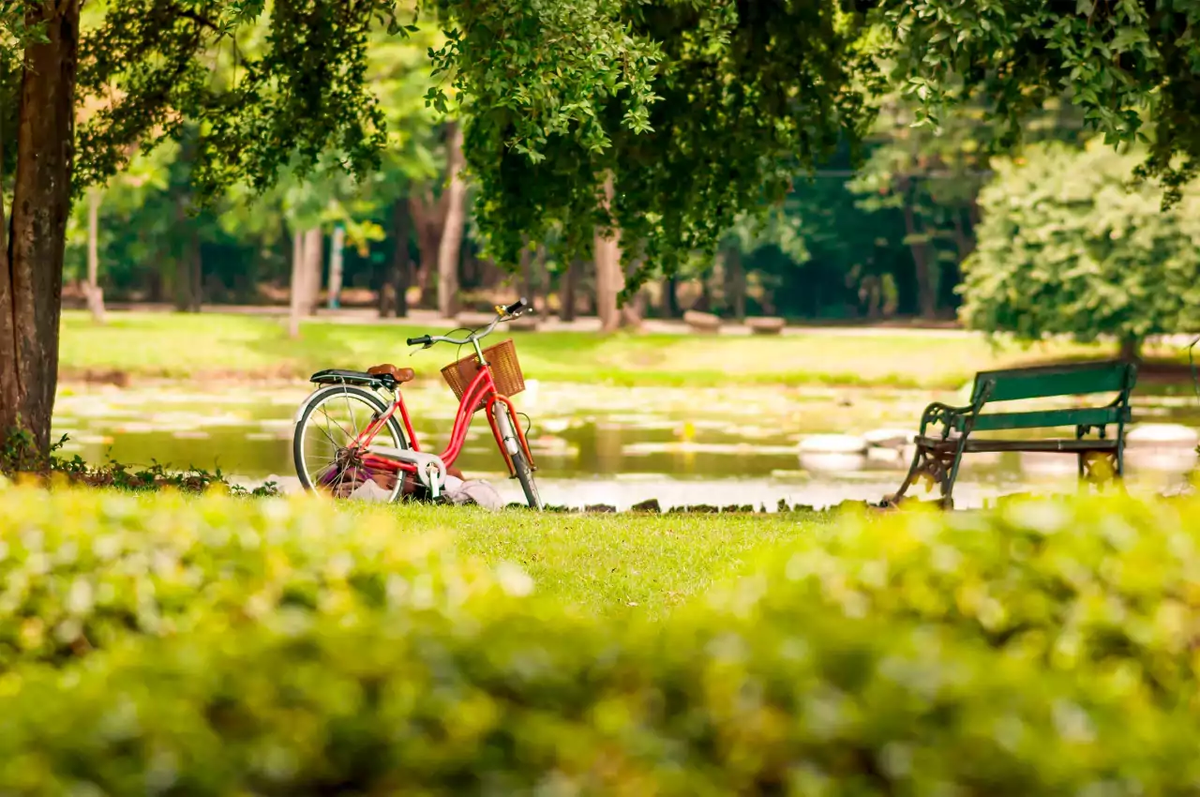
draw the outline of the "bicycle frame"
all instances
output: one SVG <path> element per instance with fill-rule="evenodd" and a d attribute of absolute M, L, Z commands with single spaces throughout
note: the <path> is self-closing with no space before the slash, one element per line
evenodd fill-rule
<path fill-rule="evenodd" d="M 494 413 L 495 405 L 500 401 L 506 405 L 521 447 L 532 469 L 536 467 L 523 430 L 517 420 L 515 407 L 509 398 L 498 393 L 490 368 L 481 358 L 482 367 L 463 395 L 456 414 L 449 444 L 440 457 L 447 467 L 453 465 L 462 450 L 477 407 L 483 403 L 493 434 L 511 477 L 515 476 L 515 469 Z M 413 451 L 421 451 L 402 392 L 398 388 L 395 401 L 355 439 L 355 445 L 361 449 L 366 449 L 386 423 L 399 411 L 405 432 Z M 395 472 L 402 471 L 415 474 L 417 470 L 416 464 L 394 461 L 368 452 L 363 455 L 363 463 L 366 467 Z"/>

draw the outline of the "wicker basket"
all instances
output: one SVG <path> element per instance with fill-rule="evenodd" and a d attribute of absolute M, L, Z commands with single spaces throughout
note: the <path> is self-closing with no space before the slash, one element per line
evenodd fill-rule
<path fill-rule="evenodd" d="M 483 349 L 484 358 L 490 367 L 498 394 L 511 397 L 525 390 L 525 384 L 513 341 L 509 339 L 490 347 Z M 460 401 L 473 380 L 478 375 L 479 367 L 476 356 L 474 354 L 445 366 L 441 371 L 442 375 Z M 481 402 L 474 410 L 482 409 L 485 403 Z"/>

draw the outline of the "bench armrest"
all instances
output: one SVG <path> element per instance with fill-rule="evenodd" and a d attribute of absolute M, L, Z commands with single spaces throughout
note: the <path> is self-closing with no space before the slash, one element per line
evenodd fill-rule
<path fill-rule="evenodd" d="M 921 425 L 919 435 L 925 437 L 927 429 L 930 425 L 942 425 L 942 432 L 941 436 L 943 440 L 947 439 L 956 425 L 956 421 L 961 418 L 975 415 L 978 411 L 978 407 L 973 405 L 962 407 L 954 407 L 941 402 L 936 402 L 929 404 L 922 415 Z"/>

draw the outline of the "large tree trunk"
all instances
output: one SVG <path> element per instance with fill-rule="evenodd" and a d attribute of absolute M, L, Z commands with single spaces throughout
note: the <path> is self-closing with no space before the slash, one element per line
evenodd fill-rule
<path fill-rule="evenodd" d="M 89 191 L 88 236 L 87 259 L 87 279 L 85 286 L 86 301 L 94 322 L 100 324 L 105 324 L 105 311 L 103 299 L 103 294 L 98 282 L 98 270 L 99 266 L 98 243 L 99 211 L 101 203 L 101 194 L 99 188 L 93 188 Z"/>
<path fill-rule="evenodd" d="M 202 301 L 202 267 L 199 232 L 192 223 L 192 229 L 187 232 L 183 249 L 179 254 L 176 264 L 175 289 L 175 306 L 178 312 L 199 312 Z M 178 208 L 178 216 L 182 223 L 187 223 L 186 217 L 185 200 L 181 197 Z"/>
<path fill-rule="evenodd" d="M 188 308 L 189 312 L 200 313 L 203 300 L 203 260 L 202 249 L 199 234 L 199 230 L 194 224 L 190 240 L 189 260 L 191 268 L 190 275 L 191 279 L 190 302 Z"/>
<path fill-rule="evenodd" d="M 596 293 L 597 311 L 603 332 L 613 332 L 621 326 L 622 318 L 618 308 L 618 297 L 624 286 L 624 275 L 621 268 L 621 256 L 619 230 L 614 229 L 608 230 L 598 227 L 594 237 L 594 259 L 596 271 Z M 613 180 L 611 174 L 606 180 L 604 188 L 606 210 L 611 206 L 614 196 Z"/>
<path fill-rule="evenodd" d="M 679 317 L 680 311 L 677 292 L 678 286 L 678 280 L 676 276 L 672 275 L 665 280 L 663 286 L 663 292 L 661 312 L 663 317 L 667 319 L 674 319 Z"/>
<path fill-rule="evenodd" d="M 431 276 L 436 270 L 438 253 L 445 219 L 446 203 L 441 200 L 435 200 L 431 190 L 426 189 L 423 194 L 414 194 L 409 201 L 410 212 L 414 222 L 419 253 L 419 260 L 416 273 L 417 299 L 416 306 L 426 306 L 429 294 L 429 284 Z M 448 196 L 443 192 L 443 199 Z"/>
<path fill-rule="evenodd" d="M 459 257 L 465 221 L 465 199 L 466 187 L 460 173 L 463 166 L 463 134 L 460 124 L 452 122 L 447 131 L 447 167 L 450 182 L 446 190 L 447 200 L 447 210 L 437 258 L 438 278 L 438 310 L 444 318 L 453 317 L 457 311 Z"/>
<path fill-rule="evenodd" d="M 910 193 L 911 181 L 904 177 L 901 181 L 901 190 L 904 195 L 903 210 L 906 233 L 914 263 L 917 286 L 919 311 L 922 318 L 932 319 L 936 316 L 937 304 L 936 287 L 933 281 L 932 265 L 927 241 L 918 226 L 914 207 Z"/>
<path fill-rule="evenodd" d="M 725 292 L 726 300 L 735 319 L 739 321 L 744 321 L 746 314 L 746 282 L 740 247 L 736 245 L 731 245 L 725 249 L 725 271 L 726 288 Z"/>
<path fill-rule="evenodd" d="M 26 48 L 21 86 L 11 237 L 0 265 L 0 430 L 20 426 L 32 433 L 35 448 L 47 453 L 57 380 L 59 328 L 65 232 L 71 205 L 75 108 L 74 99 L 78 58 L 79 0 L 62 0 L 56 3 L 28 4 L 27 22 L 32 27 L 44 22 L 41 41 Z"/>
<path fill-rule="evenodd" d="M 641 327 L 642 320 L 646 314 L 647 298 L 644 290 L 640 290 L 620 308 L 620 319 L 623 326 L 636 329 Z M 641 267 L 640 263 L 635 262 L 630 265 L 628 274 L 623 274 L 622 287 L 624 288 L 626 279 L 635 274 L 637 269 Z"/>
<path fill-rule="evenodd" d="M 409 252 L 409 240 L 412 223 L 408 199 L 404 198 L 396 201 L 393 206 L 393 212 L 395 244 L 391 263 L 381 289 L 381 302 L 380 313 L 382 317 L 395 316 L 404 318 L 408 314 L 407 294 L 411 277 L 411 266 Z"/>
<path fill-rule="evenodd" d="M 345 228 L 339 223 L 335 228 L 332 239 L 331 250 L 328 305 L 329 309 L 337 309 L 340 305 L 340 293 L 342 288 L 344 259 Z"/>
<path fill-rule="evenodd" d="M 302 299 L 301 310 L 306 317 L 315 313 L 319 301 L 319 297 L 322 281 L 322 271 L 324 248 L 324 239 L 320 227 L 314 227 L 305 233 L 303 249 L 304 258 L 302 266 L 303 270 L 301 282 L 302 288 L 301 295 Z"/>
<path fill-rule="evenodd" d="M 577 260 L 567 265 L 562 275 L 559 292 L 560 298 L 560 319 L 565 322 L 575 321 L 576 305 L 576 283 L 582 266 Z"/>
<path fill-rule="evenodd" d="M 537 307 L 537 294 L 542 284 L 545 267 L 546 251 L 544 245 L 538 245 L 536 253 L 531 253 L 525 250 L 522 256 L 522 295 L 527 301 L 530 307 Z"/>
<path fill-rule="evenodd" d="M 532 303 L 533 289 L 533 254 L 526 245 L 521 251 L 520 261 L 519 292 L 520 296 Z"/>
<path fill-rule="evenodd" d="M 1122 338 L 1121 343 L 1119 356 L 1122 361 L 1127 362 L 1140 362 L 1142 340 L 1138 338 L 1130 335 L 1129 337 Z"/>
<path fill-rule="evenodd" d="M 304 294 L 304 234 L 298 229 L 293 232 L 292 245 L 292 263 L 290 287 L 289 324 L 289 334 L 292 339 L 299 338 Z"/>

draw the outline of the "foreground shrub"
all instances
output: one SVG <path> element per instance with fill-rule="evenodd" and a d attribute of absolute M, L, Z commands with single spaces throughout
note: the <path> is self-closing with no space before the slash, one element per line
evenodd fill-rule
<path fill-rule="evenodd" d="M 486 572 L 445 559 L 437 539 L 408 539 L 389 511 L 300 502 L 8 490 L 1 492 L 0 620 L 7 660 L 0 677 L 0 794 L 77 795 L 533 794 L 642 795 L 1195 795 L 1200 789 L 1194 664 L 1197 505 L 1129 502 L 1019 503 L 993 513 L 855 517 L 814 536 L 785 559 L 657 623 L 587 618 L 535 593 L 518 575 Z"/>
<path fill-rule="evenodd" d="M 466 794 L 723 795 L 731 794 L 934 795 L 1189 794 L 1196 788 L 1195 733 L 1189 718 L 1176 717 L 1092 680 L 1064 677 L 939 630 L 833 616 L 801 608 L 788 621 L 749 609 L 739 621 L 686 612 L 661 627 L 575 620 L 538 600 L 474 606 L 470 622 L 429 612 L 370 615 L 353 622 L 308 617 L 288 632 L 246 628 L 174 639 L 141 638 L 90 657 L 66 671 L 27 665 L 0 678 L 0 793 L 141 795 Z"/>
<path fill-rule="evenodd" d="M 208 622 L 223 626 L 273 622 L 283 609 L 342 616 L 409 605 L 453 605 L 498 588 L 483 569 L 453 562 L 436 539 L 400 528 L 386 509 L 349 512 L 313 499 L 248 501 L 216 496 L 193 500 L 180 495 L 131 496 L 109 491 L 8 489 L 0 492 L 0 666 L 24 660 L 62 661 L 108 645 L 128 634 L 174 635 Z"/>
<path fill-rule="evenodd" d="M 1069 674 L 1088 669 L 1124 675 L 1144 683 L 1162 701 L 1186 700 L 1200 711 L 1197 695 L 1200 637 L 1200 500 L 1142 502 L 1123 497 L 1054 501 L 1014 501 L 995 511 L 974 513 L 899 513 L 894 515 L 848 517 L 832 528 L 815 530 L 813 538 L 787 558 L 768 565 L 766 570 L 795 585 L 787 593 L 773 592 L 774 611 L 786 616 L 798 604 L 823 606 L 845 617 L 873 616 L 941 625 L 988 643 L 993 648 Z M 738 588 L 744 592 L 759 589 L 751 579 Z"/>

